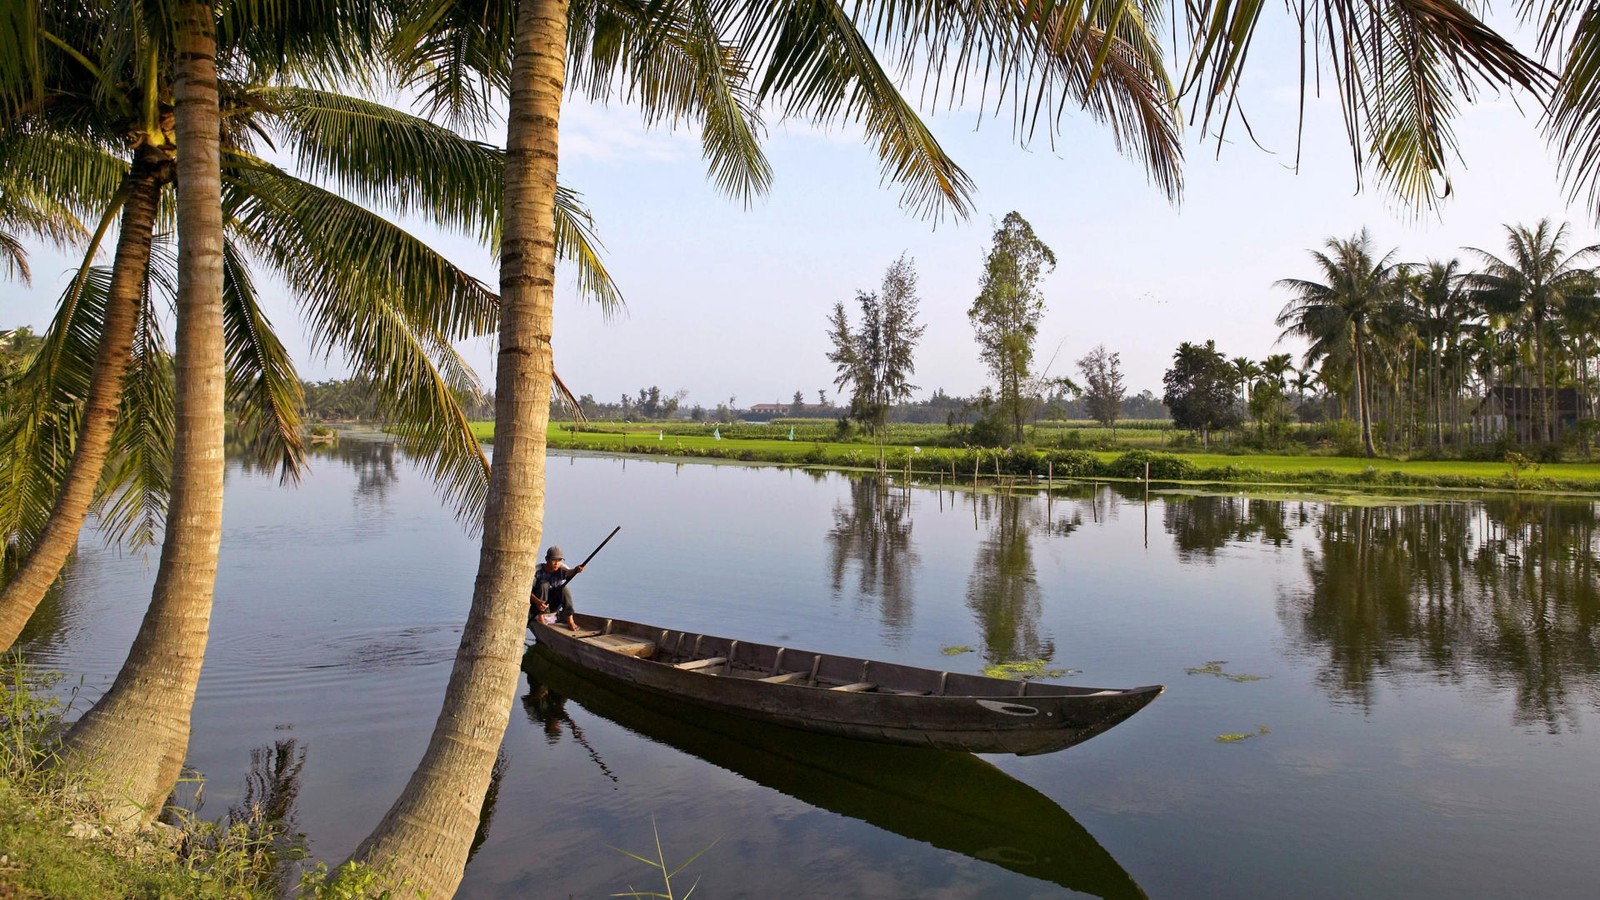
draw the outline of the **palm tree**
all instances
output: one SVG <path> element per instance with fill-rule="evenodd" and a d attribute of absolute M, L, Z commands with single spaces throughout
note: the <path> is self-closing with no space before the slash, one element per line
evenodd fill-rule
<path fill-rule="evenodd" d="M 495 299 L 482 285 L 403 231 L 354 203 L 267 163 L 252 152 L 251 134 L 270 136 L 361 199 L 425 213 L 444 225 L 487 236 L 497 226 L 503 153 L 373 102 L 273 82 L 270 69 L 256 67 L 251 80 L 222 82 L 230 129 L 224 136 L 226 303 L 230 402 L 242 408 L 238 430 L 294 478 L 302 461 L 298 433 L 299 381 L 255 298 L 250 260 L 269 264 L 294 289 L 324 346 L 340 348 L 383 399 L 383 410 L 413 452 L 431 461 L 434 474 L 468 520 L 481 516 L 488 466 L 456 402 L 455 390 L 477 391 L 476 381 L 449 344 L 493 328 Z M 116 497 L 102 512 L 112 534 L 134 533 L 136 544 L 157 530 L 164 500 L 164 465 L 122 465 L 102 480 L 108 448 L 145 447 L 170 443 L 170 407 L 130 408 L 152 388 L 122 391 L 122 374 L 130 363 L 147 374 L 160 366 L 130 351 L 134 332 L 157 334 L 146 304 L 153 204 L 170 179 L 172 136 L 158 113 L 127 123 L 145 87 L 139 80 L 147 66 L 159 69 L 158 45 L 146 40 L 123 71 L 95 64 L 83 53 L 46 54 L 48 102 L 16 119 L 21 135 L 0 148 L 0 159 L 40 174 L 79 206 L 105 205 L 107 218 L 123 203 L 124 220 L 112 285 L 118 302 L 94 304 L 75 281 L 52 332 L 52 351 L 26 378 L 32 401 L 0 431 L 0 445 L 30 466 L 5 470 L 0 515 L 10 546 L 28 550 L 18 574 L 0 592 L 0 644 L 10 645 L 58 572 L 95 497 Z M 559 192 L 558 250 L 580 262 L 580 285 L 611 303 L 616 293 L 592 248 L 587 216 L 569 191 Z M 104 18 L 65 8 L 40 23 L 58 40 L 114 60 L 130 29 L 111 29 Z M 131 168 L 94 135 L 156 134 L 139 145 Z M 75 354 L 98 346 L 100 358 L 92 374 L 72 370 Z M 79 432 L 48 420 L 65 409 L 80 418 Z M 141 203 L 108 190 L 120 177 Z M 59 458 L 71 460 L 64 473 L 50 468 Z M 130 222 L 128 210 L 146 211 Z"/>
<path fill-rule="evenodd" d="M 1428 351 L 1429 361 L 1428 382 L 1432 411 L 1435 449 L 1442 451 L 1444 444 L 1443 364 L 1451 344 L 1459 335 L 1464 324 L 1467 305 L 1461 285 L 1463 278 L 1458 259 L 1429 261 L 1410 291 L 1410 298 L 1416 309 L 1416 322 L 1419 334 Z"/>
<path fill-rule="evenodd" d="M 179 0 L 172 7 L 174 137 L 183 149 L 176 162 L 176 178 L 181 188 L 177 204 L 177 230 L 179 243 L 175 401 L 177 422 L 173 455 L 172 496 L 152 600 L 128 658 L 108 692 L 73 725 L 63 740 L 63 758 L 93 773 L 91 786 L 116 820 L 142 822 L 158 812 L 180 773 L 187 749 L 192 703 L 205 650 L 221 533 L 226 349 L 222 312 L 224 263 L 220 149 L 222 126 L 216 67 L 216 24 L 211 3 Z"/>
<path fill-rule="evenodd" d="M 402 32 L 401 46 L 419 48 L 422 68 L 460 78 L 430 81 L 419 93 L 444 103 L 481 98 L 481 85 L 505 86 L 510 95 L 501 266 L 502 308 L 496 390 L 496 451 L 473 601 L 434 734 L 405 791 L 354 855 L 412 889 L 447 896 L 457 885 L 476 822 L 472 799 L 483 796 L 515 690 L 527 602 L 540 537 L 551 370 L 553 238 L 549 214 L 554 197 L 561 101 L 566 87 L 606 97 L 618 79 L 631 84 L 651 115 L 689 115 L 702 120 L 713 181 L 739 197 L 764 189 L 768 173 L 749 122 L 762 100 L 793 116 L 860 122 L 882 157 L 886 176 L 905 186 L 904 204 L 926 215 L 968 211 L 968 181 L 933 139 L 877 61 L 873 45 L 889 41 L 909 64 L 925 51 L 930 78 L 955 85 L 970 66 L 979 65 L 1039 91 L 1040 101 L 1063 94 L 1115 125 L 1123 141 L 1167 191 L 1176 191 L 1178 148 L 1169 91 L 1148 21 L 1132 7 L 1121 17 L 1068 16 L 1063 9 L 1041 20 L 1022 5 L 967 12 L 881 10 L 856 18 L 831 3 L 650 4 L 532 0 L 470 9 L 440 0 L 421 4 L 416 32 Z M 497 67 L 509 42 L 510 72 Z M 467 71 L 472 59 L 488 63 L 478 72 Z"/>
<path fill-rule="evenodd" d="M 1366 457 L 1376 456 L 1371 430 L 1366 359 L 1369 349 L 1369 324 L 1395 299 L 1397 266 L 1393 263 L 1394 250 L 1375 260 L 1370 234 L 1365 230 L 1347 240 L 1330 239 L 1325 243 L 1328 253 L 1313 251 L 1312 256 L 1321 272 L 1324 282 L 1282 278 L 1276 285 L 1290 290 L 1294 297 L 1279 314 L 1275 323 L 1284 329 L 1282 337 L 1295 336 L 1311 341 L 1303 363 L 1309 368 L 1318 359 L 1335 354 L 1338 349 L 1348 348 L 1353 361 L 1354 381 L 1353 394 Z"/>
<path fill-rule="evenodd" d="M 1533 420 L 1539 440 L 1547 444 L 1554 440 L 1547 347 L 1569 304 L 1592 302 L 1600 285 L 1593 271 L 1581 264 L 1600 253 L 1600 244 L 1587 246 L 1568 254 L 1564 252 L 1569 230 L 1566 223 L 1554 230 L 1547 218 L 1532 229 L 1522 226 L 1506 226 L 1508 261 L 1480 249 L 1467 248 L 1481 258 L 1484 270 L 1468 277 L 1469 284 L 1488 310 L 1505 315 L 1523 331 L 1532 346 L 1539 394 L 1537 419 Z"/>

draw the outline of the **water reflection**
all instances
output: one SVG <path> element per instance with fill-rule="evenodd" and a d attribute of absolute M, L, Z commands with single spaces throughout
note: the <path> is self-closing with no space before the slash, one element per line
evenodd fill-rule
<path fill-rule="evenodd" d="M 1041 633 L 1042 597 L 1032 556 L 1031 536 L 1036 529 L 1052 528 L 1059 534 L 1068 534 L 1074 526 L 1068 518 L 1052 525 L 1039 517 L 1041 506 L 1030 499 L 1009 494 L 974 495 L 975 510 L 989 529 L 986 536 L 980 540 L 966 590 L 966 602 L 978 621 L 986 659 L 992 662 L 1054 659 L 1054 641 Z"/>
<path fill-rule="evenodd" d="M 1163 526 L 1172 537 L 1180 558 L 1186 562 L 1214 562 L 1218 552 L 1230 543 L 1258 542 L 1279 548 L 1291 545 L 1291 525 L 1305 525 L 1309 515 L 1304 505 L 1252 499 L 1242 496 L 1189 496 L 1168 494 L 1163 497 Z"/>
<path fill-rule="evenodd" d="M 317 458 L 336 460 L 355 473 L 356 481 L 354 492 L 358 501 L 366 501 L 379 507 L 386 501 L 391 487 L 400 480 L 396 463 L 406 458 L 404 452 L 397 443 L 382 438 L 374 439 L 346 437 L 333 443 L 313 446 L 311 451 Z"/>
<path fill-rule="evenodd" d="M 1325 507 L 1315 528 L 1318 552 L 1306 552 L 1306 586 L 1286 592 L 1279 613 L 1297 647 L 1323 659 L 1319 680 L 1334 695 L 1366 706 L 1373 702 L 1375 685 L 1385 677 L 1424 674 L 1453 682 L 1479 676 L 1515 697 L 1515 723 L 1553 733 L 1577 728 L 1579 705 L 1600 705 L 1600 688 L 1592 676 L 1600 667 L 1600 583 L 1597 579 L 1597 520 L 1595 504 L 1537 503 L 1502 498 L 1478 505 L 1444 504 L 1381 508 Z"/>
<path fill-rule="evenodd" d="M 770 726 L 649 695 L 575 671 L 538 646 L 523 658 L 531 689 L 524 707 L 552 734 L 581 734 L 563 706 L 567 697 L 595 715 L 821 809 L 866 822 L 881 829 L 1057 885 L 1100 897 L 1137 898 L 1146 896 L 1128 874 L 1090 834 L 1054 801 L 971 754 L 865 743 Z"/>
<path fill-rule="evenodd" d="M 912 541 L 911 501 L 907 491 L 891 489 L 887 480 L 872 475 L 848 479 L 848 500 L 842 499 L 834 505 L 834 526 L 826 537 L 829 546 L 831 586 L 835 597 L 840 596 L 848 569 L 853 563 L 857 569 L 856 589 L 860 602 L 874 601 L 879 605 L 881 621 L 892 636 L 909 626 L 913 608 L 912 575 L 920 563 Z"/>

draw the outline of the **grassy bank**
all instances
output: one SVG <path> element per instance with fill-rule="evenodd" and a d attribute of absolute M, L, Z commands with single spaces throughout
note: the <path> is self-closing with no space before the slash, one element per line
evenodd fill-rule
<path fill-rule="evenodd" d="M 1126 450 L 1036 449 L 1023 451 L 927 446 L 896 441 L 883 450 L 888 469 L 918 478 L 991 481 L 997 477 L 1029 479 L 1134 479 L 1143 477 L 1147 461 L 1153 480 L 1251 485 L 1334 486 L 1361 489 L 1412 488 L 1600 492 L 1600 463 L 1582 462 L 1518 466 L 1502 461 L 1368 459 L 1315 454 L 1280 455 L 1162 452 L 1156 447 Z M 573 427 L 567 422 L 554 423 L 549 438 L 551 448 L 855 468 L 874 467 L 879 451 L 870 443 L 824 439 L 833 426 L 796 427 L 793 441 L 787 425 L 640 425 L 613 423 Z M 891 442 L 927 433 L 931 425 L 891 429 Z M 473 424 L 481 440 L 492 441 L 493 423 Z M 1141 435 L 1160 434 L 1152 429 L 1124 429 Z"/>
<path fill-rule="evenodd" d="M 50 679 L 25 664 L 17 654 L 0 655 L 0 900 L 103 900 L 109 898 L 190 898 L 226 900 L 273 900 L 290 895 L 303 900 L 368 897 L 372 871 L 359 867 L 343 867 L 330 874 L 324 866 L 313 867 L 299 885 L 290 890 L 288 865 L 305 858 L 303 837 L 288 827 L 289 814 L 278 808 L 269 779 L 260 779 L 266 795 L 211 822 L 179 809 L 168 809 L 168 821 L 133 830 L 112 827 L 84 799 L 83 780 L 56 763 L 51 736 L 60 733 L 64 711 L 47 689 Z"/>

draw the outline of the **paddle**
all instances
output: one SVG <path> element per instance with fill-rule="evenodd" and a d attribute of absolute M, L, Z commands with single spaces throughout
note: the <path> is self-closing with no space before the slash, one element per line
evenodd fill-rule
<path fill-rule="evenodd" d="M 577 568 L 585 568 L 590 561 L 599 553 L 620 530 L 620 524 L 604 539 L 598 547 L 593 551 L 581 562 Z M 579 573 L 574 572 L 574 577 Z"/>

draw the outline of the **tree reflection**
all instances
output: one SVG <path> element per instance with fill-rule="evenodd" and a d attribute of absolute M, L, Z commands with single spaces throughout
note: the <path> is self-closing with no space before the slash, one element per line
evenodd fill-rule
<path fill-rule="evenodd" d="M 1215 560 L 1216 553 L 1229 543 L 1259 542 L 1276 547 L 1291 545 L 1290 520 L 1296 505 L 1231 496 L 1181 496 L 1167 495 L 1162 503 L 1163 527 L 1172 535 L 1180 558 L 1186 562 Z M 1297 517 L 1303 525 L 1307 515 L 1301 504 Z"/>
<path fill-rule="evenodd" d="M 1061 534 L 1070 534 L 1082 517 L 1065 517 L 1056 525 L 1035 519 L 1042 504 L 1007 494 L 985 494 L 972 497 L 982 520 L 990 525 L 987 537 L 981 540 L 967 586 L 966 601 L 979 622 L 986 659 L 993 663 L 1018 660 L 1051 660 L 1056 650 L 1053 641 L 1041 635 L 1042 596 L 1033 562 L 1030 535 L 1035 528 L 1047 527 Z"/>
<path fill-rule="evenodd" d="M 387 498 L 389 488 L 400 480 L 395 462 L 403 452 L 395 442 L 382 440 L 342 439 L 332 444 L 318 446 L 315 450 L 317 457 L 335 459 L 352 470 L 356 476 L 355 494 L 357 499 L 370 501 L 381 506 Z"/>
<path fill-rule="evenodd" d="M 920 562 L 911 540 L 912 526 L 909 495 L 903 491 L 891 490 L 887 481 L 874 475 L 849 479 L 849 499 L 834 506 L 834 526 L 827 536 L 830 549 L 831 585 L 836 598 L 842 591 L 847 572 L 853 562 L 856 567 L 856 592 L 860 602 L 874 601 L 878 603 L 882 622 L 893 633 L 901 632 L 909 625 L 913 609 L 912 575 Z"/>
<path fill-rule="evenodd" d="M 1293 639 L 1304 651 L 1326 657 L 1320 680 L 1331 692 L 1370 706 L 1377 679 L 1421 672 L 1456 681 L 1484 675 L 1497 687 L 1511 687 L 1516 702 L 1515 723 L 1557 733 L 1577 725 L 1575 703 L 1600 703 L 1594 676 L 1600 669 L 1600 585 L 1597 581 L 1597 518 L 1594 504 L 1534 504 L 1508 498 L 1479 505 L 1447 504 L 1381 508 L 1328 507 L 1316 530 L 1321 553 L 1307 552 L 1307 587 L 1285 596 L 1279 608 Z"/>

